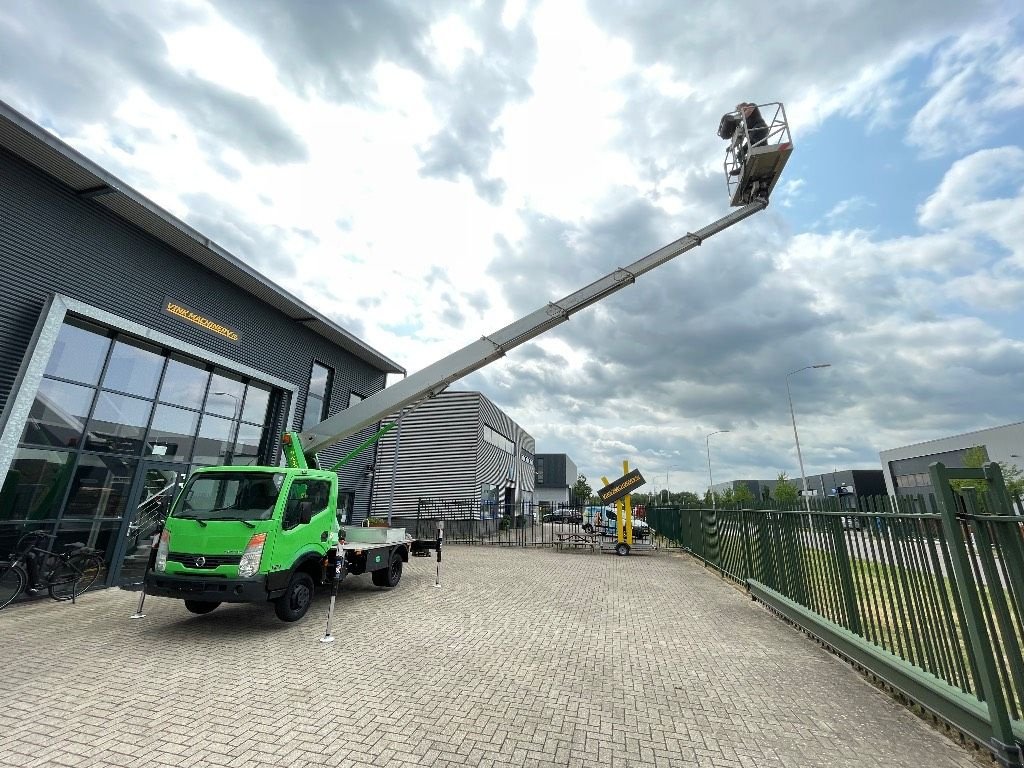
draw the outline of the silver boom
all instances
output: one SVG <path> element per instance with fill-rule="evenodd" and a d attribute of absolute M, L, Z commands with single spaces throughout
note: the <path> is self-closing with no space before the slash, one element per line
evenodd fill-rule
<path fill-rule="evenodd" d="M 620 268 L 558 301 L 551 303 L 476 341 L 307 430 L 300 434 L 301 450 L 308 457 L 423 398 L 436 396 L 450 384 L 501 357 L 508 351 L 568 320 L 571 315 L 603 299 L 635 281 L 637 277 L 667 262 L 766 207 L 769 201 L 762 197 L 753 200 L 744 206 L 697 231 L 692 232 L 625 267 Z"/>

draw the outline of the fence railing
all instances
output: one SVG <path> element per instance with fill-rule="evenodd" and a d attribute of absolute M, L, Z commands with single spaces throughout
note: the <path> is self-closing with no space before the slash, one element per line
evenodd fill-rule
<path fill-rule="evenodd" d="M 937 463 L 930 468 L 934 496 L 896 499 L 858 499 L 853 508 L 840 511 L 825 500 L 813 500 L 812 509 L 692 508 L 647 508 L 647 521 L 668 544 L 681 547 L 729 578 L 747 586 L 753 596 L 824 641 L 989 748 L 1003 765 L 1020 766 L 1024 731 L 1024 517 L 1019 501 L 1007 495 L 998 464 L 989 464 L 983 469 L 951 470 Z M 953 488 L 967 481 L 977 488 Z"/>
<path fill-rule="evenodd" d="M 435 534 L 438 522 L 444 520 L 445 541 L 449 543 L 551 547 L 585 540 L 584 536 L 599 536 L 614 530 L 614 522 L 609 523 L 606 509 L 598 506 L 538 503 L 534 502 L 501 503 L 483 502 L 478 499 L 420 499 L 415 517 L 393 517 L 392 525 L 404 528 L 416 538 L 429 538 Z M 649 529 L 641 517 L 634 518 L 634 541 L 648 539 Z"/>

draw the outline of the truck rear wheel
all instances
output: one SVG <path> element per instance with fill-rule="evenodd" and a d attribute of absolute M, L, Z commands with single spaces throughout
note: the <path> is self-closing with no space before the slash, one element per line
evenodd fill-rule
<path fill-rule="evenodd" d="M 279 619 L 286 622 L 293 622 L 302 618 L 308 610 L 311 604 L 314 592 L 314 584 L 312 579 L 306 572 L 297 571 L 291 575 L 286 592 L 274 601 L 276 614 Z"/>
<path fill-rule="evenodd" d="M 381 587 L 392 588 L 398 585 L 402 576 L 403 562 L 401 555 L 396 549 L 392 554 L 391 560 L 388 567 L 371 573 L 371 578 L 374 585 Z"/>
<path fill-rule="evenodd" d="M 192 613 L 201 615 L 211 612 L 220 605 L 220 602 L 213 602 L 189 600 L 184 600 L 185 609 Z"/>

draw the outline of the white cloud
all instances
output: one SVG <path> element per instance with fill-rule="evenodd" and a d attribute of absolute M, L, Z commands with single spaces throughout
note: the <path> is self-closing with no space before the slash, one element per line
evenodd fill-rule
<path fill-rule="evenodd" d="M 1013 111 L 1024 108 L 1024 46 L 1011 25 L 994 24 L 976 29 L 970 29 L 939 51 L 927 84 L 934 92 L 911 122 L 906 141 L 927 156 L 950 155 L 978 147 L 984 140 L 1007 124 L 1020 121 Z"/>
<path fill-rule="evenodd" d="M 676 3 L 575 2 L 362 4 L 309 11 L 287 2 L 239 3 L 168 3 L 141 15 L 109 3 L 14 2 L 0 9 L 0 91 L 2 98 L 58 132 L 76 147 L 413 371 L 494 329 L 720 216 L 726 210 L 717 117 L 741 98 L 785 100 L 797 142 L 837 114 L 866 131 L 899 124 L 916 92 L 906 66 L 934 56 L 928 103 L 911 122 L 913 146 L 934 146 L 936 124 L 965 141 L 942 143 L 951 164 L 933 190 L 909 185 L 920 206 L 899 237 L 885 238 L 858 226 L 859 212 L 877 203 L 843 178 L 827 190 L 809 169 L 829 166 L 833 156 L 796 154 L 770 208 L 459 385 L 481 388 L 536 437 L 540 451 L 566 451 L 591 478 L 614 473 L 625 457 L 655 479 L 672 465 L 672 486 L 700 490 L 705 482 L 705 433 L 730 428 L 714 445 L 716 478 L 796 475 L 784 374 L 811 361 L 829 360 L 834 367 L 793 382 L 807 471 L 875 465 L 880 448 L 1014 419 L 1022 407 L 1023 191 L 1024 149 L 987 145 L 1024 92 L 1019 34 L 991 35 L 992 20 L 1008 13 L 998 2 L 797 3 L 777 10 L 782 22 L 750 44 L 741 25 L 764 4 L 679 10 Z M 832 232 L 818 233 L 802 206 L 808 199 L 841 199 L 825 218 Z"/>

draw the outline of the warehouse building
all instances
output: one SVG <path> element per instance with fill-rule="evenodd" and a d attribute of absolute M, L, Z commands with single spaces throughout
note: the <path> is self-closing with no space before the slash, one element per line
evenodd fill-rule
<path fill-rule="evenodd" d="M 26 529 L 56 534 L 58 544 L 79 540 L 104 551 L 109 567 L 108 584 L 139 581 L 146 541 L 191 467 L 218 464 L 279 464 L 281 432 L 306 427 L 384 388 L 388 373 L 405 374 L 402 368 L 0 101 L 0 345 L 0 551 L 9 552 Z M 344 503 L 356 521 L 367 514 L 371 491 L 367 476 L 353 468 L 339 475 Z M 365 437 L 358 434 L 324 455 L 333 462 Z"/>
<path fill-rule="evenodd" d="M 421 503 L 446 505 L 454 515 L 480 515 L 498 518 L 507 507 L 533 503 L 535 484 L 535 439 L 480 392 L 447 391 L 404 411 L 399 425 L 380 440 L 375 464 L 367 463 L 363 471 L 374 478 L 371 514 L 382 518 L 393 517 L 411 518 L 417 515 Z M 400 414 L 392 414 L 387 420 L 396 420 Z"/>
<path fill-rule="evenodd" d="M 934 493 L 929 476 L 929 464 L 940 461 L 950 468 L 964 468 L 967 454 L 972 448 L 981 449 L 985 461 L 1001 462 L 1009 466 L 1024 467 L 1024 423 L 1014 423 L 955 435 L 881 451 L 880 460 L 883 468 L 885 484 L 889 495 L 908 496 L 928 495 Z"/>

